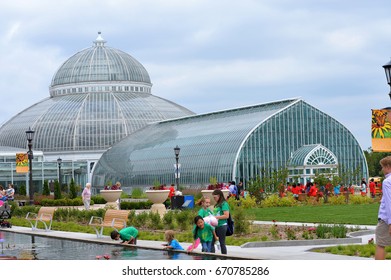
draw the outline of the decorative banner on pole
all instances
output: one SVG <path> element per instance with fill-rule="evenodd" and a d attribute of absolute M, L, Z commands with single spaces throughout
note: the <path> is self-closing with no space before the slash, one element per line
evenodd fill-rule
<path fill-rule="evenodd" d="M 28 158 L 28 154 L 26 153 L 17 153 L 16 156 L 16 172 L 19 173 L 27 173 L 29 170 Z"/>
<path fill-rule="evenodd" d="M 371 130 L 372 140 L 372 150 L 375 152 L 391 152 L 391 108 L 385 108 L 383 109 L 372 109 L 372 126 Z"/>
<path fill-rule="evenodd" d="M 175 178 L 175 179 L 179 179 L 180 177 L 180 172 L 181 164 L 178 164 L 178 169 L 177 170 L 177 165 L 175 164 L 174 163 Z"/>

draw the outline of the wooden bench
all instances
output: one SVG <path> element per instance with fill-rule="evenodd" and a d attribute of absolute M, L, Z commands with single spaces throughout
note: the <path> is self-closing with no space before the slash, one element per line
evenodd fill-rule
<path fill-rule="evenodd" d="M 103 235 L 103 229 L 106 227 L 110 227 L 116 230 L 124 228 L 126 226 L 130 212 L 129 210 L 122 210 L 108 209 L 105 213 L 104 218 L 99 217 L 95 216 L 92 216 L 90 220 L 89 225 L 93 227 L 96 233 L 98 238 L 102 237 Z"/>
<path fill-rule="evenodd" d="M 38 222 L 42 222 L 45 226 L 45 230 L 48 231 L 51 229 L 52 222 L 54 214 L 56 208 L 54 207 L 41 207 L 38 212 L 39 213 L 29 212 L 27 213 L 26 218 L 30 223 L 33 231 L 37 229 Z"/>

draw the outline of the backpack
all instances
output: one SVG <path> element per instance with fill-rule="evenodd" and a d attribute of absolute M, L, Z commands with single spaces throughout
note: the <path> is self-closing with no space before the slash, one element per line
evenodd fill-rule
<path fill-rule="evenodd" d="M 227 227 L 226 236 L 230 236 L 233 235 L 234 231 L 234 222 L 231 216 L 231 213 L 229 213 L 229 216 L 227 220 Z"/>

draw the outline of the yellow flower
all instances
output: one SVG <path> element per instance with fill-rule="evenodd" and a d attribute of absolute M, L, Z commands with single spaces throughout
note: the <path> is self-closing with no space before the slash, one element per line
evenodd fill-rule
<path fill-rule="evenodd" d="M 386 110 L 372 110 L 372 137 L 375 138 L 385 138 L 384 132 L 390 132 L 391 130 L 391 124 L 387 119 L 388 111 Z"/>

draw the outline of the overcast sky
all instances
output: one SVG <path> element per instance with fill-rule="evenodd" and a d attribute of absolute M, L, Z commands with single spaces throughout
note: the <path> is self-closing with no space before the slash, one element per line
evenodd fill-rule
<path fill-rule="evenodd" d="M 64 61 L 77 52 L 92 45 L 99 30 L 109 46 L 127 52 L 143 64 L 149 73 L 153 84 L 152 93 L 184 106 L 197 113 L 201 113 L 295 97 L 300 97 L 310 104 L 327 113 L 346 126 L 355 135 L 364 151 L 371 146 L 370 125 L 372 108 L 390 107 L 389 90 L 382 66 L 391 59 L 391 21 L 389 0 L 326 0 L 234 0 L 94 0 L 13 0 L 0 2 L 0 81 L 1 97 L 0 124 L 29 106 L 49 96 L 48 88 L 55 72 Z"/>

